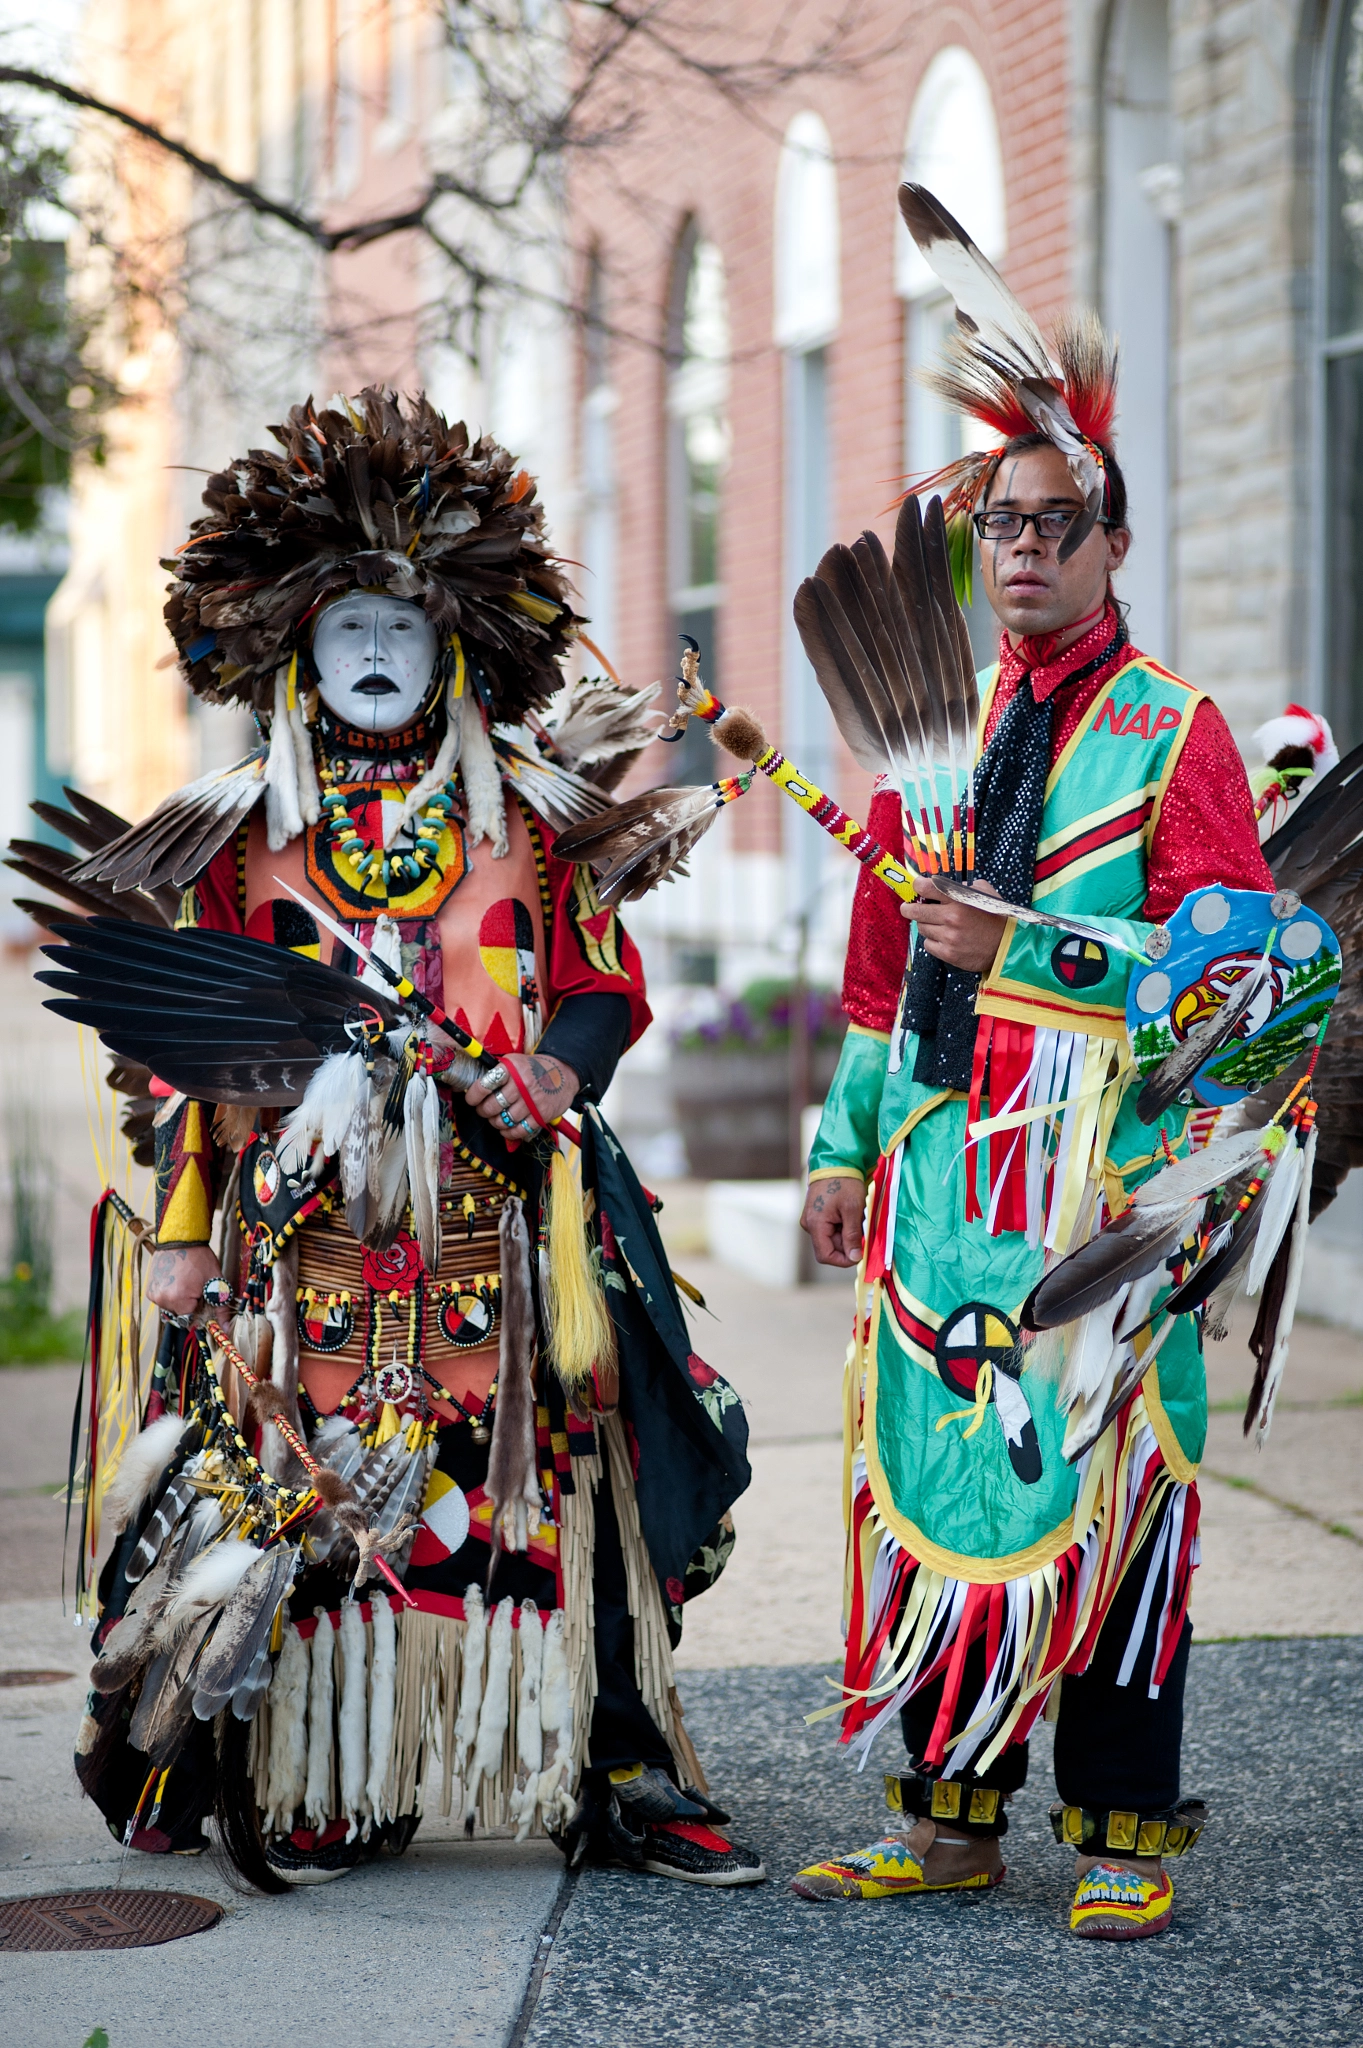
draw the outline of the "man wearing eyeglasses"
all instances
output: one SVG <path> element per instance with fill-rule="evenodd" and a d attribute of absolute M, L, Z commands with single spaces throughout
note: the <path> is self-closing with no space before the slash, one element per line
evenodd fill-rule
<path fill-rule="evenodd" d="M 1027 1290 L 1029 1190 L 993 1183 L 971 1219 L 976 1170 L 963 1168 L 968 1120 L 1001 1110 L 1004 1038 L 985 1034 L 985 995 L 997 995 L 1005 951 L 996 919 L 917 884 L 918 899 L 902 906 L 864 874 L 852 918 L 843 1001 L 852 1026 L 814 1150 L 803 1222 L 821 1264 L 852 1268 L 862 1260 L 867 1181 L 879 1155 L 896 1175 L 876 1331 L 861 1340 L 880 1360 L 876 1408 L 853 1459 L 846 1738 L 865 1747 L 897 1703 L 908 1757 L 905 1775 L 886 1778 L 890 1825 L 876 1843 L 801 1870 L 791 1887 L 806 1899 L 880 1900 L 918 1891 L 991 1887 L 1003 1878 L 1004 1805 L 1027 1777 L 1027 1739 L 1047 1686 L 1010 1719 L 994 1720 L 1015 1628 L 1061 1632 L 1090 1594 L 1072 1472 L 1063 1462 L 1050 1392 L 1019 1373 L 1011 1309 Z M 1102 447 L 1103 515 L 1066 560 L 1061 545 L 1086 503 L 1064 452 L 1038 432 L 1009 437 L 990 459 L 972 509 L 985 593 L 1002 626 L 998 670 L 981 680 L 983 743 L 977 776 L 992 783 L 990 827 L 979 834 L 979 886 L 1024 903 L 1070 865 L 1095 913 L 1162 922 L 1200 886 L 1271 889 L 1243 764 L 1221 714 L 1209 700 L 1132 648 L 1112 582 L 1132 547 L 1124 479 L 1109 446 Z M 1191 1624 L 1156 1551 L 1155 1506 L 1095 1629 L 1055 1650 L 1064 1683 L 1049 1689 L 1056 1724 L 1057 1833 L 1078 1849 L 1072 1932 L 1112 1940 L 1158 1933 L 1168 1923 L 1173 1889 L 1161 1863 L 1196 1837 L 1199 1816 L 1179 1797 L 1182 1706 Z M 1183 1366 L 1191 1392 L 1180 1413 L 1169 1390 L 1156 1434 L 1165 1521 L 1175 1495 L 1180 1529 L 1196 1527 L 1195 1471 L 1205 1419 L 1205 1386 L 1196 1355 Z M 1048 948 L 1054 1008 L 1069 976 L 1078 1033 L 1105 951 L 1073 940 Z M 900 794 L 888 789 L 873 797 L 868 829 L 902 859 Z M 1012 1729 L 1004 1745 L 971 1737 L 971 1726 Z M 909 920 L 922 940 L 906 973 Z M 975 1106 L 992 1057 L 988 1110 Z M 887 1428 L 900 1466 L 888 1478 Z M 873 1493 L 865 1460 L 880 1459 Z M 899 1519 L 877 1512 L 892 1495 Z"/>

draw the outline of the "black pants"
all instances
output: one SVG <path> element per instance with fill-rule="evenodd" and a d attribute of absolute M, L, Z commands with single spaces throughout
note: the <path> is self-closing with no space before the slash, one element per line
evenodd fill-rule
<path fill-rule="evenodd" d="M 1061 1686 L 1054 1754 L 1056 1788 L 1063 1802 L 1097 1811 L 1113 1808 L 1152 1816 L 1178 1804 L 1184 1687 L 1193 1628 L 1188 1620 L 1158 1698 L 1148 1697 L 1160 1608 L 1158 1586 L 1128 1685 L 1119 1687 L 1116 1680 L 1136 1618 L 1154 1541 L 1152 1536 L 1128 1570 L 1099 1635 L 1090 1668 L 1081 1676 L 1066 1676 Z M 936 1680 L 901 1711 L 904 1740 L 914 1767 L 919 1767 L 936 1719 L 944 1682 Z M 1005 1792 L 1016 1791 L 1027 1779 L 1028 1744 L 1016 1742 L 1004 1750 L 978 1782 Z M 966 1655 L 957 1723 L 962 1726 L 985 1681 L 984 1644 L 977 1640 Z"/>
<path fill-rule="evenodd" d="M 672 1776 L 673 1764 L 670 1750 L 642 1700 L 635 1677 L 633 1621 L 628 1608 L 626 1574 L 610 1484 L 608 1462 L 603 1457 L 595 1507 L 594 1616 L 597 1692 L 591 1727 L 588 1758 L 591 1769 L 602 1772 L 634 1763 L 654 1764 Z"/>

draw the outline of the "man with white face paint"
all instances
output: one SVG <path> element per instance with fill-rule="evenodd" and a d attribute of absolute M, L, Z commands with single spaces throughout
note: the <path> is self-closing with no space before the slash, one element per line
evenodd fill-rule
<path fill-rule="evenodd" d="M 313 637 L 313 660 L 321 701 L 337 716 L 358 727 L 378 733 L 388 733 L 414 721 L 432 691 L 436 656 L 436 631 L 426 614 L 415 604 L 380 592 L 354 592 L 330 604 L 319 616 Z"/>
<path fill-rule="evenodd" d="M 585 867 L 554 857 L 556 833 L 595 810 L 646 739 L 647 696 L 591 683 L 592 783 L 574 772 L 573 704 L 558 665 L 579 633 L 530 478 L 497 444 L 373 390 L 319 413 L 299 406 L 277 432 L 282 454 L 253 454 L 210 481 L 201 518 L 174 567 L 167 617 L 191 689 L 253 709 L 265 743 L 243 763 L 179 794 L 94 859 L 144 906 L 166 882 L 183 890 L 179 926 L 224 937 L 209 959 L 230 995 L 192 986 L 181 1012 L 173 970 L 156 965 L 157 1002 L 110 1033 L 153 1072 L 157 1212 L 148 1295 L 182 1329 L 167 1368 L 212 1455 L 190 1497 L 222 1492 L 225 1527 L 259 1547 L 307 1537 L 288 1598 L 231 1694 L 242 1726 L 269 1697 L 269 1741 L 214 1747 L 210 1723 L 189 1713 L 157 1809 L 165 1846 L 195 1838 L 214 1797 L 250 1817 L 228 1853 L 264 1889 L 340 1874 L 381 1842 L 400 1851 L 416 1829 L 427 1727 L 446 1727 L 444 1812 L 459 1798 L 466 1823 L 550 1832 L 567 1854 L 721 1886 L 761 1879 L 761 1859 L 726 1839 L 681 1719 L 671 1662 L 684 1600 L 717 1577 L 733 1543 L 727 1509 L 748 1481 L 742 1405 L 693 1353 L 650 1203 L 596 1109 L 622 1051 L 649 1022 L 637 953 Z M 289 1643 L 317 1617 L 342 1639 L 335 1768 L 330 1716 L 303 1720 Z M 145 1810 L 127 1811 L 122 1787 L 146 1775 L 120 1733 L 85 1782 L 117 1829 L 151 1845 Z M 245 938 L 301 956 L 283 1026 Z M 152 1485 L 131 1527 L 171 1539 L 175 1476 L 175 1462 Z M 131 1597 L 126 1544 L 100 1587 L 106 1625 Z M 344 1597 L 359 1558 L 360 1577 L 388 1574 L 358 1627 Z M 280 1760 L 306 1752 L 307 1811 Z M 357 979 L 315 984 L 315 961 Z M 518 1769 L 500 1773 L 503 1727 Z"/>

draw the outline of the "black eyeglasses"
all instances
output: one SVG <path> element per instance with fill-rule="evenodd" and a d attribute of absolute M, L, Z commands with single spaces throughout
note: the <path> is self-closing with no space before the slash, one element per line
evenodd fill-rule
<path fill-rule="evenodd" d="M 1046 510 L 1033 515 L 1004 509 L 973 514 L 973 522 L 978 536 L 983 540 L 1010 540 L 1020 537 L 1029 522 L 1034 527 L 1039 539 L 1049 542 L 1062 539 L 1079 512 L 1076 508 Z M 1107 527 L 1107 520 L 1099 520 L 1097 524 Z"/>

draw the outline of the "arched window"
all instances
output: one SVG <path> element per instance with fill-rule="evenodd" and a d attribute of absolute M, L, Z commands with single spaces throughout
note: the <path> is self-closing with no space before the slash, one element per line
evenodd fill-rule
<path fill-rule="evenodd" d="M 1325 702 L 1342 752 L 1363 738 L 1363 0 L 1336 0 L 1325 48 L 1325 158 L 1322 185 L 1325 202 L 1322 361 L 1326 498 L 1324 525 Z"/>
<path fill-rule="evenodd" d="M 720 538 L 722 489 L 730 452 L 728 405 L 730 374 L 730 334 L 723 262 L 718 246 L 704 239 L 693 221 L 682 236 L 675 263 L 669 322 L 668 433 L 668 585 L 674 633 L 689 633 L 701 645 L 703 677 L 719 690 L 718 643 L 719 610 L 722 600 Z M 674 772 L 680 780 L 712 780 L 713 750 L 693 720 L 682 744 L 674 748 Z M 676 659 L 675 637 L 668 658 Z"/>
<path fill-rule="evenodd" d="M 950 45 L 933 56 L 919 87 L 908 122 L 903 177 L 927 186 L 960 221 L 991 262 L 1002 262 L 1007 246 L 1005 192 L 999 136 L 989 86 L 975 58 L 962 46 Z M 954 316 L 952 304 L 899 219 L 896 229 L 895 284 L 904 305 L 904 467 L 909 476 L 930 475 L 990 435 L 948 408 L 920 383 L 916 373 L 939 362 Z M 997 625 L 975 579 L 975 600 L 967 615 L 977 662 L 982 666 L 997 657 Z"/>
<path fill-rule="evenodd" d="M 1100 299 L 1103 318 L 1120 343 L 1122 376 L 1117 431 L 1119 456 L 1127 483 L 1135 543 L 1116 586 L 1129 607 L 1135 644 L 1162 661 L 1174 660 L 1170 596 L 1168 508 L 1172 485 L 1169 399 L 1174 238 L 1182 180 L 1174 160 L 1170 102 L 1167 0 L 1115 0 L 1107 25 L 1102 78 L 1102 247 Z"/>
<path fill-rule="evenodd" d="M 828 407 L 828 349 L 841 324 L 840 237 L 837 174 L 827 128 L 816 112 L 797 113 L 786 130 L 779 163 L 776 196 L 773 340 L 784 357 L 784 555 L 783 602 L 785 631 L 783 728 L 792 757 L 824 787 L 832 777 L 832 723 L 791 619 L 790 602 L 798 583 L 812 570 L 834 537 Z M 820 890 L 825 852 L 818 834 L 786 822 L 792 907 L 797 916 L 806 914 Z"/>

